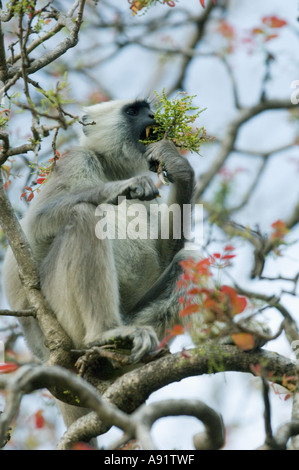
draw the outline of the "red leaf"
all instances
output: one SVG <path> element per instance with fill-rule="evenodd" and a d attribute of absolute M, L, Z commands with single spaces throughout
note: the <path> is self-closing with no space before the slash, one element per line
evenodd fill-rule
<path fill-rule="evenodd" d="M 271 226 L 273 228 L 277 230 L 279 229 L 280 230 L 285 228 L 286 227 L 284 222 L 280 219 L 278 219 L 278 220 L 272 223 Z"/>
<path fill-rule="evenodd" d="M 200 261 L 196 264 L 196 270 L 198 274 L 207 275 L 209 275 L 209 268 L 211 264 L 211 260 L 208 258 L 206 258 Z"/>
<path fill-rule="evenodd" d="M 28 195 L 27 200 L 29 202 L 33 199 L 34 195 L 34 193 L 32 192 Z"/>
<path fill-rule="evenodd" d="M 190 258 L 180 261 L 180 264 L 183 268 L 185 272 L 187 272 L 193 269 L 194 269 L 194 260 L 191 258 Z"/>
<path fill-rule="evenodd" d="M 34 415 L 35 427 L 38 429 L 44 428 L 45 420 L 43 416 L 43 410 L 39 409 Z"/>
<path fill-rule="evenodd" d="M 244 351 L 248 351 L 253 349 L 255 345 L 255 343 L 254 339 L 252 335 L 248 333 L 235 333 L 237 334 L 232 334 L 231 336 L 234 342 L 240 349 Z"/>
<path fill-rule="evenodd" d="M 183 326 L 179 324 L 175 324 L 171 330 L 167 330 L 168 334 L 163 338 L 158 347 L 160 349 L 164 347 L 170 340 L 176 336 L 183 334 L 185 333 Z"/>
<path fill-rule="evenodd" d="M 231 245 L 226 245 L 224 248 L 225 251 L 233 251 L 235 248 Z"/>
<path fill-rule="evenodd" d="M 221 304 L 221 299 L 219 304 L 219 300 L 216 300 L 210 297 L 208 297 L 204 300 L 203 304 L 204 308 L 220 318 L 223 316 L 223 307 Z"/>
<path fill-rule="evenodd" d="M 208 276 L 210 275 L 209 271 L 209 267 L 211 264 L 211 262 L 209 258 L 202 259 L 202 260 L 196 263 L 195 262 L 192 258 L 188 258 L 190 259 L 180 261 L 180 265 L 183 267 L 184 273 L 181 277 L 181 279 L 188 280 L 192 280 L 195 284 L 198 277 L 198 275 L 203 275 Z"/>
<path fill-rule="evenodd" d="M 236 304 L 236 308 L 234 313 L 238 314 L 243 312 L 245 309 L 247 305 L 247 299 L 244 297 L 242 297 L 238 296 L 237 299 Z"/>
<path fill-rule="evenodd" d="M 201 289 L 197 287 L 193 287 L 195 288 L 190 288 L 192 289 L 188 290 L 187 294 L 190 295 L 194 296 L 196 295 L 200 295 L 198 294 L 202 293 L 202 289 Z"/>
<path fill-rule="evenodd" d="M 174 325 L 171 331 L 172 336 L 176 336 L 179 335 L 184 334 L 184 329 L 182 325 L 178 324 Z"/>
<path fill-rule="evenodd" d="M 271 234 L 271 240 L 273 240 L 278 239 L 283 240 L 285 235 L 290 232 L 289 231 L 289 230 L 284 222 L 280 219 L 278 219 L 278 220 L 273 223 L 272 223 L 271 227 L 274 229 L 274 233 Z"/>
<path fill-rule="evenodd" d="M 37 180 L 37 184 L 42 184 L 45 180 L 47 178 L 43 177 L 39 177 Z"/>
<path fill-rule="evenodd" d="M 214 257 L 217 259 L 220 259 L 221 258 L 221 254 L 219 253 L 214 253 L 213 256 Z"/>
<path fill-rule="evenodd" d="M 224 260 L 229 259 L 231 259 L 237 256 L 235 255 L 225 255 L 221 258 Z"/>
<path fill-rule="evenodd" d="M 0 373 L 7 373 L 12 372 L 18 369 L 18 364 L 14 363 L 0 363 Z"/>
<path fill-rule="evenodd" d="M 235 32 L 234 27 L 225 20 L 221 20 L 218 28 L 217 29 L 223 36 L 229 39 L 233 39 L 235 35 Z"/>
<path fill-rule="evenodd" d="M 275 16 L 266 16 L 262 18 L 262 22 L 268 26 L 272 28 L 280 28 L 288 24 L 287 23 L 285 20 L 284 20 Z"/>
<path fill-rule="evenodd" d="M 190 314 L 195 313 L 199 311 L 199 305 L 197 304 L 193 304 L 189 305 L 182 310 L 181 310 L 179 315 L 180 317 L 189 315 Z"/>
<path fill-rule="evenodd" d="M 269 35 L 265 38 L 265 42 L 267 42 L 280 36 L 277 35 L 279 34 L 271 34 L 273 35 Z"/>
<path fill-rule="evenodd" d="M 231 313 L 233 316 L 237 314 L 242 313 L 245 309 L 247 305 L 247 301 L 246 297 L 240 296 L 237 293 L 232 287 L 224 285 L 221 289 L 222 292 L 226 293 L 229 297 L 231 308 Z"/>

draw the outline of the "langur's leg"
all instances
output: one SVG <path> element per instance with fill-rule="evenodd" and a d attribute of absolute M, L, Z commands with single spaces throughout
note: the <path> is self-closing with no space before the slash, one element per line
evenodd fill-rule
<path fill-rule="evenodd" d="M 75 348 L 87 347 L 93 344 L 106 344 L 111 339 L 129 338 L 132 343 L 132 361 L 136 362 L 146 353 L 156 348 L 158 341 L 156 334 L 151 326 L 138 327 L 133 325 L 124 325 L 119 310 L 119 294 L 118 281 L 111 241 L 107 239 L 98 239 L 95 234 L 96 220 L 94 214 L 94 207 L 86 204 L 80 204 L 73 209 L 69 221 L 55 238 L 49 252 L 42 265 L 41 277 L 42 289 L 60 323 L 73 341 Z"/>
<path fill-rule="evenodd" d="M 83 347 L 100 338 L 103 332 L 121 325 L 121 320 L 119 312 L 119 297 L 117 277 L 111 243 L 108 239 L 102 240 L 98 239 L 95 234 L 96 219 L 94 213 L 94 206 L 86 204 L 79 204 L 72 209 L 68 222 L 56 236 L 48 253 L 41 266 L 41 281 L 42 289 L 53 310 L 56 314 L 59 322 L 72 339 L 75 347 Z"/>
<path fill-rule="evenodd" d="M 183 272 L 183 268 L 180 264 L 181 261 L 190 258 L 196 259 L 198 261 L 201 257 L 198 251 L 182 249 L 174 256 L 173 260 L 153 286 L 138 303 L 130 314 L 133 322 L 137 325 L 152 325 L 161 340 L 165 334 L 166 329 L 170 328 L 174 325 L 182 322 L 179 316 L 180 306 L 178 299 L 184 294 L 177 286 L 178 281 Z"/>

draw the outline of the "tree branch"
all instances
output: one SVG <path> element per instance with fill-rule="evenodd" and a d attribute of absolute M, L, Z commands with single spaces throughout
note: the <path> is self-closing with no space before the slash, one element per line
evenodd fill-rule
<path fill-rule="evenodd" d="M 5 50 L 4 42 L 4 38 L 2 30 L 2 24 L 0 19 L 0 82 L 5 83 L 7 79 L 7 66 Z"/>
<path fill-rule="evenodd" d="M 131 415 L 133 420 L 136 424 L 136 438 L 141 442 L 143 450 L 148 450 L 155 449 L 150 433 L 153 423 L 159 419 L 166 416 L 175 416 L 184 415 L 193 416 L 202 421 L 206 428 L 205 432 L 196 435 L 194 440 L 197 450 L 216 450 L 224 445 L 224 430 L 222 417 L 204 403 L 198 400 L 185 400 L 165 400 L 142 406 Z"/>
<path fill-rule="evenodd" d="M 23 310 L 13 310 L 1 309 L 0 312 L 0 316 L 5 316 L 24 317 L 36 317 L 36 313 L 35 311 L 31 309 Z"/>
<path fill-rule="evenodd" d="M 81 378 L 63 368 L 58 367 L 36 366 L 24 366 L 16 372 L 15 376 L 9 377 L 0 377 L 0 387 L 7 391 L 7 400 L 5 410 L 0 416 L 0 447 L 5 442 L 5 438 L 10 424 L 12 420 L 17 413 L 23 395 L 38 389 L 58 387 L 62 389 L 70 391 L 79 398 L 80 404 L 84 407 L 93 409 L 101 419 L 108 423 L 113 424 L 123 429 L 127 432 L 131 433 L 130 423 L 128 417 L 114 406 L 105 402 L 91 385 Z"/>
<path fill-rule="evenodd" d="M 196 185 L 194 197 L 194 201 L 199 201 L 205 191 L 211 182 L 215 175 L 221 168 L 230 154 L 234 149 L 237 136 L 242 125 L 249 121 L 249 120 L 267 110 L 290 109 L 295 109 L 296 105 L 292 104 L 290 100 L 270 100 L 261 102 L 249 108 L 244 108 L 240 110 L 236 118 L 228 125 L 226 134 L 222 142 L 221 147 L 214 161 L 210 167 L 205 173 L 201 175 Z"/>
<path fill-rule="evenodd" d="M 150 363 L 137 368 L 116 379 L 103 395 L 104 399 L 113 404 L 126 413 L 131 413 L 144 403 L 151 393 L 170 383 L 189 377 L 226 371 L 235 371 L 252 373 L 252 365 L 262 364 L 265 369 L 271 373 L 271 381 L 281 384 L 285 375 L 290 377 L 295 375 L 295 364 L 289 359 L 272 352 L 261 350 L 254 352 L 242 352 L 235 346 L 208 344 L 182 353 L 171 354 Z M 94 413 L 90 414 L 79 419 L 71 426 L 60 441 L 59 448 L 64 449 L 69 448 L 84 435 L 84 438 L 90 439 L 107 431 L 107 427 L 102 421 L 98 420 Z M 88 435 L 85 434 L 89 430 Z"/>
<path fill-rule="evenodd" d="M 59 29 L 57 25 L 57 31 L 61 29 L 60 26 L 63 27 L 70 28 L 70 34 L 54 48 L 48 51 L 40 57 L 32 61 L 30 65 L 26 68 L 26 72 L 28 75 L 34 73 L 43 68 L 49 64 L 53 62 L 65 53 L 68 49 L 72 48 L 77 45 L 79 38 L 79 33 L 80 29 L 83 19 L 83 13 L 86 0 L 80 0 L 79 2 L 75 2 L 74 5 L 77 6 L 78 4 L 78 11 L 77 16 L 73 24 L 69 15 L 72 14 L 74 9 L 71 9 L 67 15 L 63 15 L 61 11 L 58 18 Z M 10 67 L 8 74 L 8 78 L 11 78 L 22 73 L 19 67 Z"/>

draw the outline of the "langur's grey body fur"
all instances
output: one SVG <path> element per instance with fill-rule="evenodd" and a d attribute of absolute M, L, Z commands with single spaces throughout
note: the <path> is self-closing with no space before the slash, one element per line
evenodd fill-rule
<path fill-rule="evenodd" d="M 193 171 L 187 160 L 181 156 L 174 145 L 167 140 L 154 143 L 146 147 L 139 142 L 147 126 L 154 124 L 153 114 L 147 102 L 141 101 L 113 101 L 86 108 L 85 122 L 94 124 L 85 126 L 80 145 L 58 161 L 49 179 L 38 196 L 33 200 L 22 224 L 31 246 L 40 271 L 42 291 L 61 324 L 72 340 L 75 348 L 81 348 L 93 343 L 104 343 L 110 338 L 130 336 L 133 344 L 132 361 L 137 361 L 147 352 L 154 349 L 167 328 L 178 321 L 178 294 L 175 288 L 176 281 L 180 273 L 179 261 L 186 256 L 183 250 L 184 239 L 132 239 L 99 240 L 95 234 L 95 228 L 98 218 L 94 213 L 99 204 L 113 204 L 117 213 L 118 196 L 125 196 L 129 203 L 141 203 L 148 209 L 150 204 L 157 204 L 158 191 L 147 170 L 156 169 L 159 162 L 163 162 L 171 186 L 168 204 L 190 204 L 194 181 Z M 4 280 L 7 297 L 12 308 L 21 309 L 29 307 L 20 282 L 16 262 L 9 249 L 4 264 Z M 21 320 L 29 348 L 43 361 L 47 359 L 48 353 L 43 336 L 35 320 L 29 318 Z"/>

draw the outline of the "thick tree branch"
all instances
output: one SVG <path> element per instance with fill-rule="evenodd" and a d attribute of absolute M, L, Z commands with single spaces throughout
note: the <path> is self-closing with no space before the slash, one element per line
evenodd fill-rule
<path fill-rule="evenodd" d="M 164 386 L 187 377 L 226 371 L 235 371 L 252 373 L 252 365 L 262 364 L 264 369 L 271 372 L 271 381 L 281 384 L 284 376 L 295 376 L 295 364 L 289 359 L 272 352 L 261 350 L 254 352 L 242 352 L 235 346 L 209 344 L 181 353 L 171 354 L 127 373 L 116 380 L 103 395 L 103 398 L 127 413 L 131 413 L 144 403 L 150 394 Z M 102 422 L 98 420 L 96 414 L 92 413 L 77 420 L 68 430 L 60 441 L 59 448 L 69 448 L 82 437 L 90 439 L 107 431 L 107 426 Z"/>
<path fill-rule="evenodd" d="M 65 390 L 71 391 L 74 395 L 78 397 L 82 406 L 93 409 L 101 419 L 108 423 L 114 424 L 130 433 L 130 423 L 128 417 L 114 406 L 105 402 L 91 385 L 76 375 L 60 367 L 33 366 L 23 366 L 12 378 L 0 377 L 0 387 L 7 391 L 7 403 L 4 411 L 0 416 L 0 447 L 4 440 L 11 421 L 17 413 L 23 395 L 38 389 L 58 387 Z"/>
<path fill-rule="evenodd" d="M 149 406 L 143 406 L 130 416 L 127 415 L 110 403 L 101 398 L 94 388 L 82 379 L 60 367 L 30 366 L 24 366 L 12 377 L 0 378 L 0 387 L 7 391 L 7 399 L 4 412 L 0 416 L 0 447 L 6 443 L 6 436 L 11 422 L 18 411 L 23 395 L 41 388 L 52 388 L 56 386 L 69 391 L 78 398 L 83 407 L 93 409 L 96 414 L 104 422 L 110 425 L 115 425 L 124 430 L 126 439 L 136 438 L 140 440 L 144 449 L 155 449 L 150 436 L 150 429 L 153 423 L 161 417 L 171 415 L 186 415 L 195 416 L 205 424 L 206 432 L 196 436 L 196 442 L 197 448 L 206 449 L 217 449 L 224 444 L 224 434 L 222 418 L 213 410 L 198 400 L 169 400 L 153 404 Z"/>

